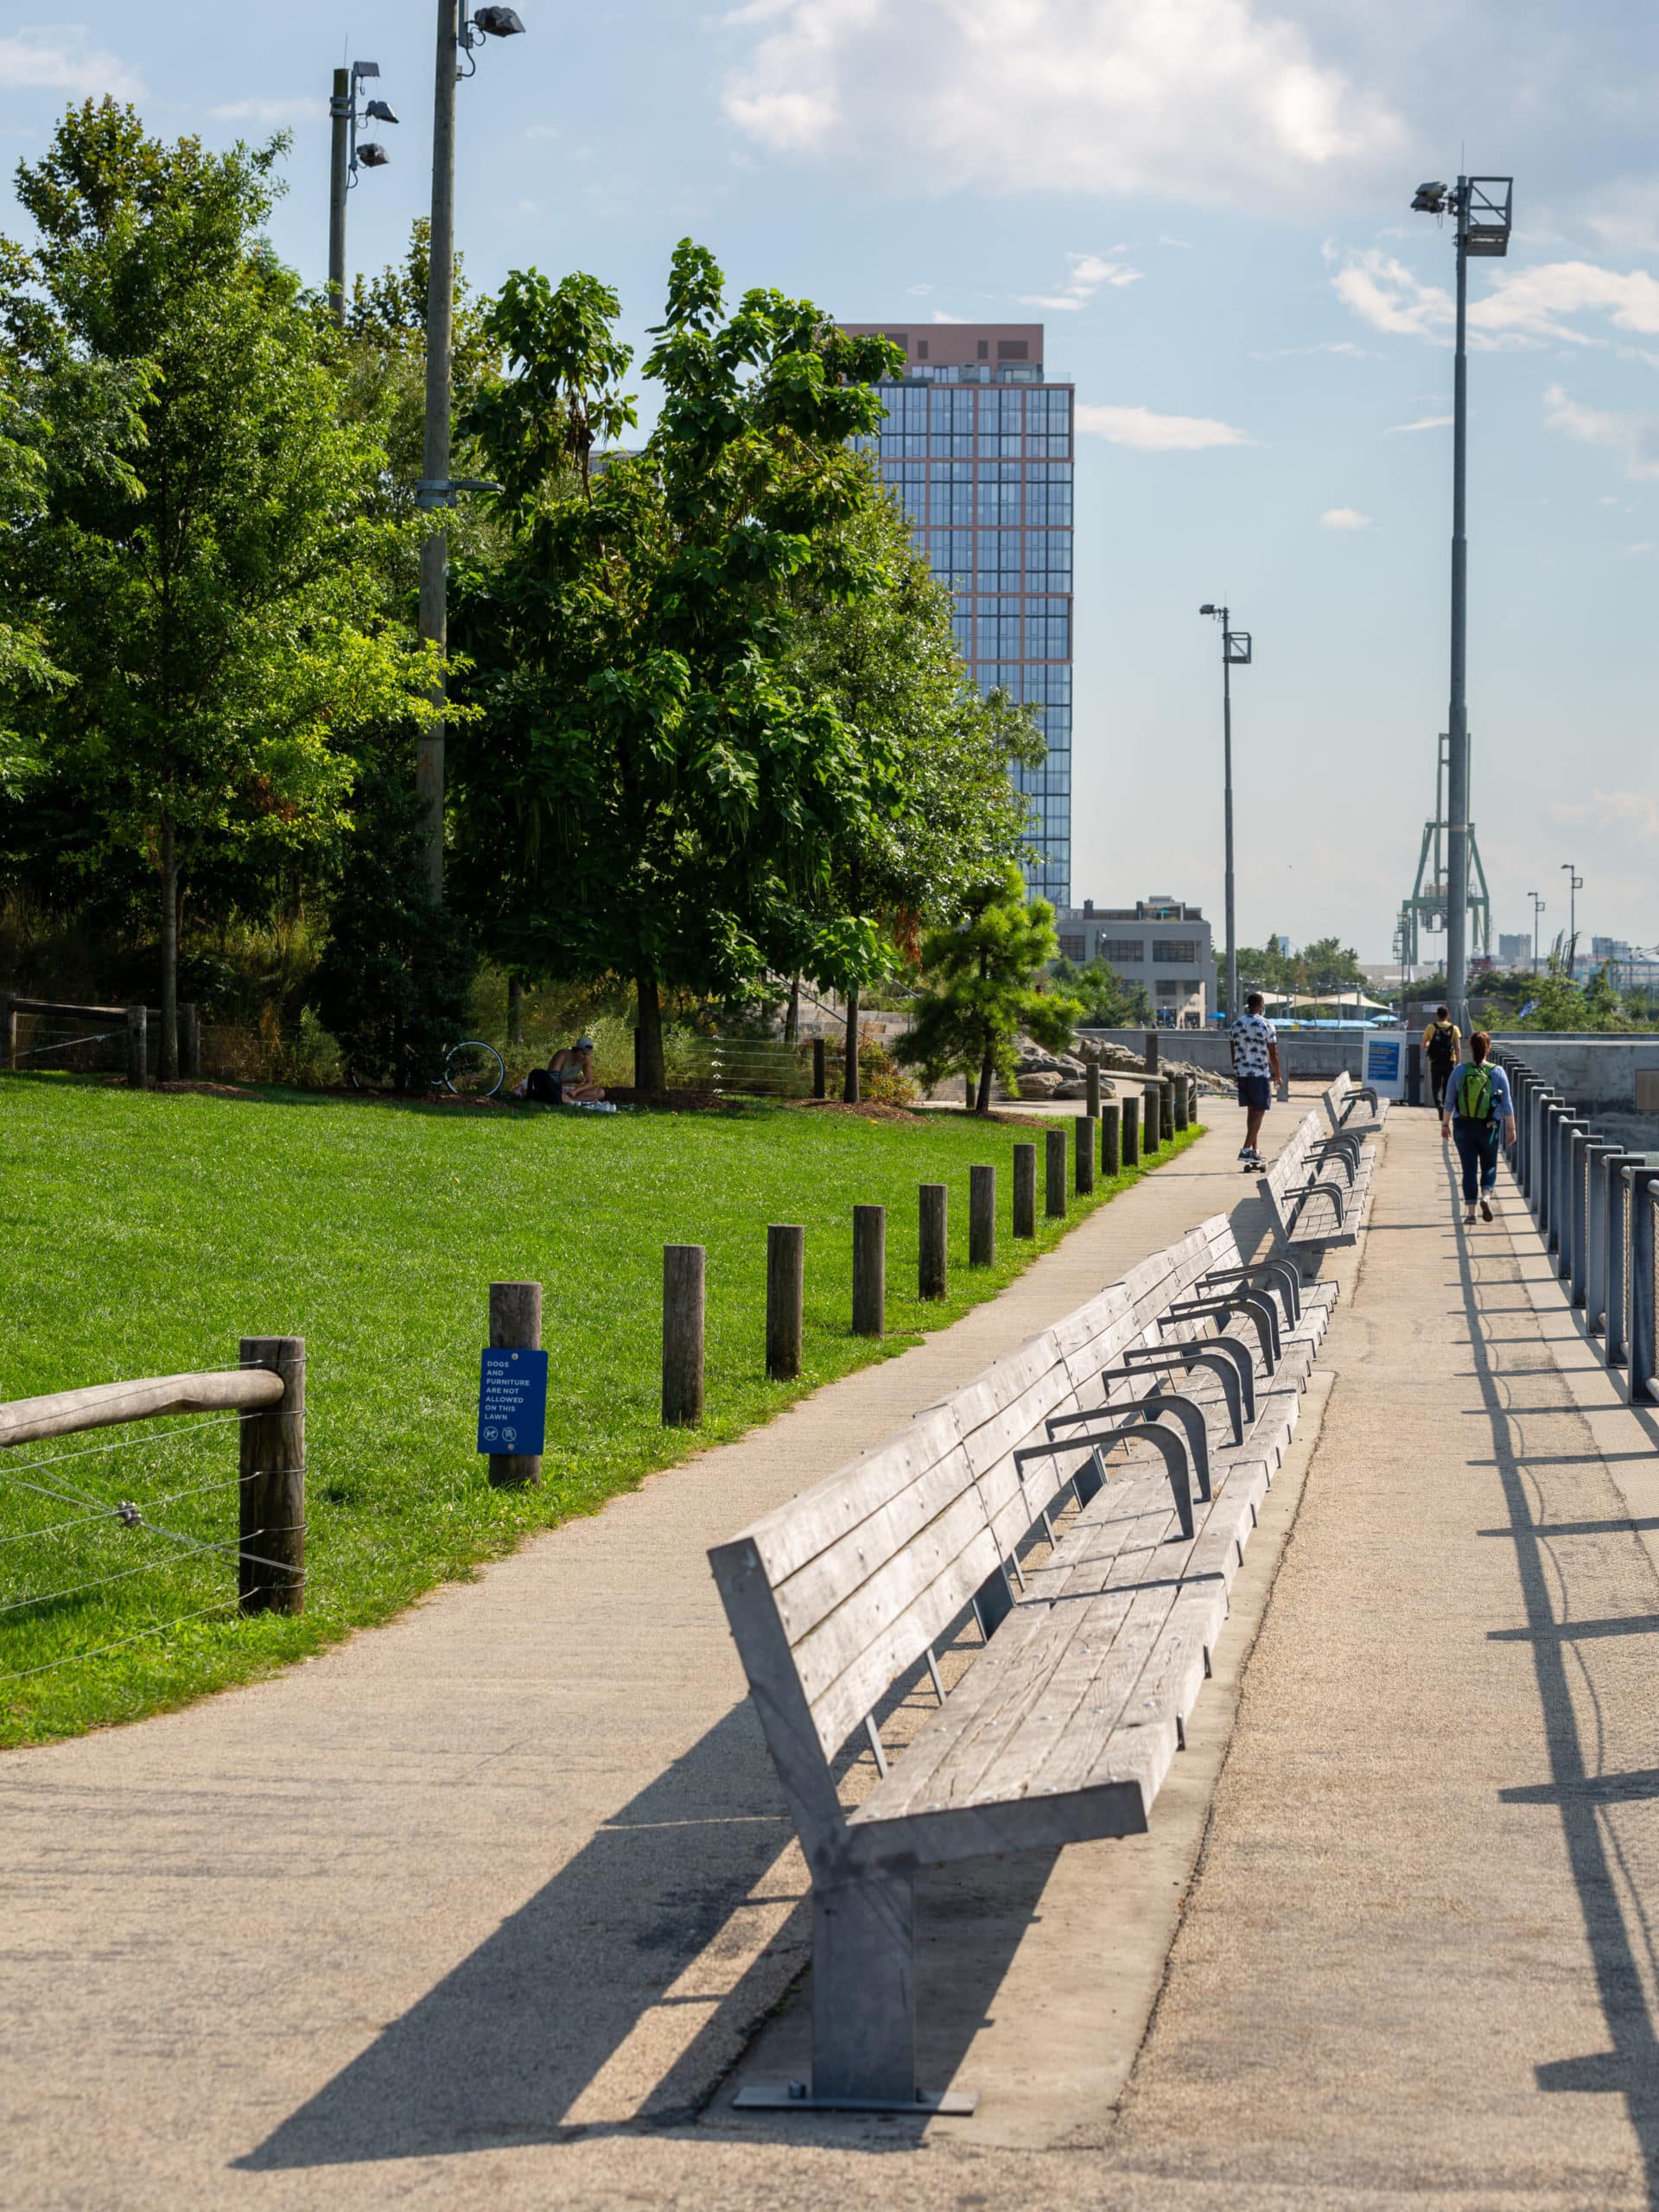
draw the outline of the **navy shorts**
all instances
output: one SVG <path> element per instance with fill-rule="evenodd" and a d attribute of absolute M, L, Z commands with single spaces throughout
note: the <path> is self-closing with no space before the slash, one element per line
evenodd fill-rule
<path fill-rule="evenodd" d="M 1248 1109 L 1265 1111 L 1271 1106 L 1271 1078 L 1264 1075 L 1242 1075 L 1236 1077 L 1238 1104 Z"/>

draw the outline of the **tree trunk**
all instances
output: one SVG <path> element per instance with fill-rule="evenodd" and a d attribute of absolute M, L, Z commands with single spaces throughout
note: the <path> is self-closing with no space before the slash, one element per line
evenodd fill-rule
<path fill-rule="evenodd" d="M 637 1001 L 637 1070 L 639 1088 L 646 1092 L 661 1092 L 666 1090 L 660 1002 L 658 981 L 654 975 L 642 972 L 636 977 Z"/>
<path fill-rule="evenodd" d="M 784 1029 L 784 1042 L 791 1044 L 798 1043 L 799 1033 L 800 996 L 801 978 L 798 972 L 792 976 L 786 1007 Z"/>
<path fill-rule="evenodd" d="M 975 1111 L 979 1114 L 988 1114 L 990 1107 L 995 1064 L 993 1052 L 988 1045 L 983 1055 L 980 1070 Z"/>
<path fill-rule="evenodd" d="M 509 975 L 507 989 L 507 1011 L 508 1040 L 513 1046 L 522 1046 L 524 1039 L 524 988 L 521 978 L 515 975 Z"/>
<path fill-rule="evenodd" d="M 860 1101 L 859 1040 L 858 1034 L 860 995 L 857 985 L 849 988 L 846 997 L 844 1071 L 842 1096 L 845 1103 L 855 1103 Z"/>
<path fill-rule="evenodd" d="M 161 829 L 162 890 L 162 957 L 161 1032 L 159 1077 L 162 1082 L 178 1079 L 178 944 L 179 887 L 175 827 L 171 814 L 163 815 Z"/>

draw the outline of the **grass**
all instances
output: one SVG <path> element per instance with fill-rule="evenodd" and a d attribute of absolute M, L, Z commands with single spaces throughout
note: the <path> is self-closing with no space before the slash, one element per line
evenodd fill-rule
<path fill-rule="evenodd" d="M 369 1103 L 274 1092 L 243 1098 L 146 1094 L 64 1077 L 9 1077 L 0 1083 L 0 1397 L 235 1363 L 240 1335 L 290 1333 L 308 1338 L 308 1611 L 299 1618 L 237 1615 L 232 1553 L 190 1551 L 177 1538 L 225 1548 L 236 1528 L 235 1422 L 193 1417 L 67 1438 L 0 1454 L 0 1744 L 45 1740 L 158 1710 L 308 1654 L 569 1516 L 591 1511 L 647 1474 L 769 1418 L 796 1395 L 898 1350 L 995 1293 L 1064 1230 L 1045 1221 L 1033 1244 L 1007 1235 L 1013 1146 L 1033 1132 L 942 1113 L 905 1123 L 763 1105 L 728 1116 L 566 1116 Z M 550 1381 L 542 1490 L 493 1491 L 473 1446 L 476 1380 L 491 1280 L 541 1279 Z M 658 1425 L 661 1246 L 671 1241 L 708 1246 L 707 1419 L 696 1438 Z M 805 1373 L 791 1384 L 768 1382 L 762 1366 L 765 1226 L 772 1219 L 804 1222 L 807 1233 Z M 850 1334 L 850 1209 L 855 1201 L 888 1206 L 888 1338 L 880 1344 Z M 918 1182 L 949 1184 L 950 1296 L 925 1307 L 915 1295 Z M 999 1260 L 970 1274 L 966 1262 L 968 1166 L 988 1160 L 999 1168 Z M 175 1536 L 110 1516 L 118 1501 L 132 1501 Z M 1137 1175 L 1071 1200 L 1073 1224 Z"/>

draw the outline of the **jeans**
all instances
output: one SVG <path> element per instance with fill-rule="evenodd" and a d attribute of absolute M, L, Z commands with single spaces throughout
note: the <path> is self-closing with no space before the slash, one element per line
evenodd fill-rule
<path fill-rule="evenodd" d="M 1495 1188 L 1499 1145 L 1500 1124 L 1497 1119 L 1480 1122 L 1458 1115 L 1452 1118 L 1452 1131 L 1461 1167 L 1462 1188 L 1465 1204 L 1472 1209 L 1476 1202 L 1478 1169 L 1480 1192 L 1489 1193 Z"/>

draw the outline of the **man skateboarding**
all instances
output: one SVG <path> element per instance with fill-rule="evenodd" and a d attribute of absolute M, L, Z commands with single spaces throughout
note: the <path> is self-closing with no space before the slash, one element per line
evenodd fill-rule
<path fill-rule="evenodd" d="M 1231 1026 L 1230 1039 L 1239 1103 L 1246 1112 L 1245 1141 L 1237 1156 L 1246 1173 L 1262 1173 L 1268 1165 L 1258 1147 L 1259 1134 L 1271 1103 L 1273 1085 L 1281 1079 L 1274 1027 L 1265 1018 L 1263 993 L 1255 990 L 1247 995 L 1246 1010 Z"/>

